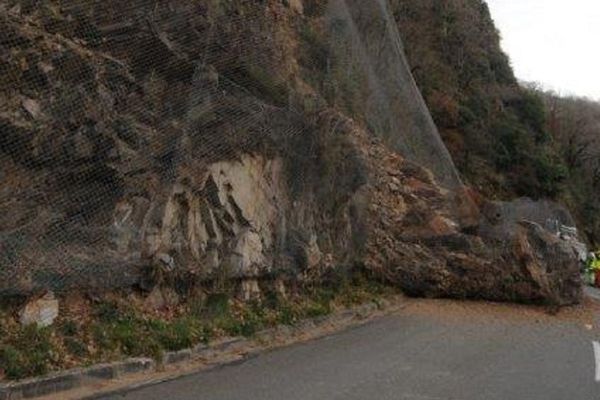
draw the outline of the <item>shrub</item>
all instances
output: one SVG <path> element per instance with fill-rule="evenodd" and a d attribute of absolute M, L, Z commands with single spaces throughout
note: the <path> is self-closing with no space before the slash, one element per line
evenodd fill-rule
<path fill-rule="evenodd" d="M 51 341 L 50 330 L 46 328 L 39 329 L 36 325 L 31 325 L 20 329 L 20 330 L 14 334 L 14 340 L 0 346 L 0 363 L 7 377 L 11 379 L 21 379 L 30 376 L 42 375 L 48 372 L 53 364 L 57 361 L 57 354 Z"/>
<path fill-rule="evenodd" d="M 20 351 L 13 346 L 9 345 L 5 345 L 0 348 L 0 364 L 2 367 L 0 368 L 9 379 L 18 379 L 23 378 L 29 375 L 26 363 L 23 356 Z"/>
<path fill-rule="evenodd" d="M 535 160 L 536 174 L 539 185 L 538 191 L 541 196 L 555 197 L 562 191 L 562 184 L 569 174 L 567 168 L 560 158 L 552 154 L 548 151 L 543 151 Z"/>

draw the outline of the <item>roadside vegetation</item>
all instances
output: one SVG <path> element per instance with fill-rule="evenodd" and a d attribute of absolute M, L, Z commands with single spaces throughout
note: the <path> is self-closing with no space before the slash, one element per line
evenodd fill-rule
<path fill-rule="evenodd" d="M 397 293 L 396 289 L 359 277 L 347 280 L 340 280 L 338 284 L 302 288 L 295 293 L 284 296 L 274 290 L 266 290 L 260 300 L 243 302 L 235 298 L 233 289 L 206 292 L 198 291 L 179 304 L 154 310 L 144 306 L 143 295 L 139 293 L 114 293 L 101 298 L 81 297 L 78 301 L 70 299 L 64 303 L 71 307 L 63 312 L 53 326 L 41 329 L 34 325 L 22 326 L 17 322 L 16 313 L 17 307 L 6 307 L 0 315 L 0 377 L 11 380 L 47 374 L 52 371 L 139 356 L 153 357 L 159 362 L 165 351 L 175 351 L 192 347 L 221 337 L 232 336 L 252 337 L 261 330 L 279 325 L 293 325 L 304 319 L 328 315 L 337 308 L 379 300 L 388 295 Z"/>

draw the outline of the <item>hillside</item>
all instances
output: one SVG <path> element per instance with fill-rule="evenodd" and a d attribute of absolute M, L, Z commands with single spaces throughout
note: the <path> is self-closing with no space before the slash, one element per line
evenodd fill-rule
<path fill-rule="evenodd" d="M 529 280 L 533 277 L 507 278 L 493 274 L 496 242 L 511 239 L 519 246 L 530 236 L 546 235 L 534 227 L 518 227 L 521 216 L 542 224 L 554 214 L 564 223 L 570 220 L 563 211 L 533 217 L 528 204 L 492 204 L 466 196 L 453 164 L 414 82 L 389 8 L 374 8 L 360 1 L 250 4 L 241 0 L 230 4 L 176 2 L 157 8 L 141 1 L 128 7 L 116 2 L 57 4 L 43 1 L 38 8 L 17 4 L 2 12 L 5 81 L 0 119 L 2 133 L 3 213 L 13 216 L 2 225 L 4 292 L 27 293 L 42 289 L 145 287 L 147 276 L 174 274 L 185 282 L 210 282 L 221 276 L 246 282 L 244 290 L 257 290 L 257 278 L 321 276 L 330 268 L 346 270 L 359 266 L 382 275 L 414 293 L 533 301 L 550 297 L 574 299 L 570 279 L 508 287 L 506 282 Z M 542 102 L 516 85 L 486 10 L 478 1 L 445 3 L 444 8 L 421 2 L 391 3 L 405 29 L 409 56 L 427 48 L 429 64 L 412 61 L 414 75 L 431 79 L 421 87 L 439 121 L 444 111 L 431 99 L 444 94 L 458 111 L 455 122 L 440 120 L 447 142 L 452 132 L 464 139 L 450 146 L 468 178 L 472 161 L 496 168 L 500 192 L 533 190 L 536 195 L 553 193 L 555 180 L 547 178 L 555 166 L 547 157 Z M 503 248 L 506 273 L 520 276 L 518 254 Z M 410 24 L 402 18 L 413 18 L 413 26 L 429 26 L 430 35 L 410 34 Z M 433 46 L 442 30 L 450 38 L 457 35 L 455 47 L 444 49 L 444 40 Z M 478 46 L 472 49 L 467 38 L 480 30 Z M 573 270 L 565 253 L 566 271 L 556 270 L 559 275 Z M 475 140 L 504 148 L 477 147 Z M 465 280 L 466 271 L 474 276 L 471 287 Z M 436 64 L 452 68 L 436 74 Z M 450 83 L 436 82 L 434 76 L 445 76 Z"/>
<path fill-rule="evenodd" d="M 538 198 L 558 195 L 566 172 L 561 159 L 555 150 L 545 124 L 546 118 L 543 101 L 537 94 L 519 86 L 506 55 L 501 51 L 499 35 L 486 4 L 483 0 L 453 0 L 433 1 L 393 0 L 392 7 L 406 45 L 406 51 L 413 73 L 454 160 L 467 181 L 485 194 L 496 197 L 507 198 L 517 195 Z"/>
<path fill-rule="evenodd" d="M 266 324 L 328 313 L 333 297 L 361 298 L 371 295 L 354 285 L 391 287 L 412 296 L 491 300 L 563 306 L 578 303 L 582 297 L 579 256 L 583 249 L 573 234 L 560 228 L 576 224 L 566 208 L 547 200 L 492 201 L 497 197 L 558 195 L 563 175 L 547 130 L 542 98 L 518 86 L 498 45 L 498 37 L 486 8 L 478 0 L 449 2 L 336 0 L 203 1 L 4 1 L 0 1 L 0 192 L 0 324 L 0 362 L 13 364 L 9 377 L 20 377 L 83 363 L 185 348 L 215 334 L 250 334 Z M 27 326 L 40 301 L 53 306 L 50 331 Z M 30 352 L 26 335 L 37 335 L 39 346 Z M 476 185 L 479 191 L 463 186 L 463 181 Z"/>
<path fill-rule="evenodd" d="M 462 0 L 426 1 L 394 0 L 391 4 L 405 43 L 405 48 L 414 76 L 458 168 L 467 182 L 489 197 L 507 199 L 515 196 L 546 197 L 559 200 L 570 207 L 576 215 L 579 227 L 591 244 L 598 244 L 599 235 L 597 198 L 600 188 L 594 173 L 598 151 L 591 143 L 600 141 L 600 129 L 597 124 L 597 105 L 583 99 L 562 99 L 518 84 L 507 57 L 500 48 L 500 38 L 486 3 L 481 0 Z"/>
<path fill-rule="evenodd" d="M 558 153 L 562 158 L 568 172 L 568 177 L 564 183 L 564 189 L 560 197 L 569 207 L 577 217 L 589 240 L 596 245 L 600 244 L 600 181 L 600 104 L 586 99 L 569 97 L 561 97 L 553 93 L 537 92 L 543 97 L 547 112 L 547 130 L 551 134 Z"/>

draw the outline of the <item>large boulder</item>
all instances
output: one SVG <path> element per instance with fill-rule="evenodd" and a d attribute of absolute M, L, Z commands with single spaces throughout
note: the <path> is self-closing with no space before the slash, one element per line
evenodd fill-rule
<path fill-rule="evenodd" d="M 570 304 L 578 302 L 582 295 L 582 290 L 579 255 L 576 248 L 570 242 L 555 235 L 534 222 L 524 220 L 519 223 L 513 243 L 513 251 L 509 254 L 514 257 L 514 264 L 521 269 L 522 274 L 531 282 L 530 287 L 524 290 L 532 290 L 531 293 L 521 293 L 522 297 L 547 301 L 557 304 Z M 507 262 L 511 262 L 510 257 Z"/>
<path fill-rule="evenodd" d="M 371 184 L 372 202 L 369 215 L 369 233 L 365 257 L 365 265 L 414 296 L 463 298 L 564 305 L 578 303 L 582 296 L 578 242 L 534 221 L 545 221 L 557 218 L 564 223 L 572 221 L 567 210 L 560 206 L 546 201 L 536 203 L 529 200 L 518 200 L 514 203 L 492 203 L 473 197 L 468 190 L 447 191 L 439 187 L 426 171 L 379 146 L 371 146 L 369 164 L 372 175 Z"/>

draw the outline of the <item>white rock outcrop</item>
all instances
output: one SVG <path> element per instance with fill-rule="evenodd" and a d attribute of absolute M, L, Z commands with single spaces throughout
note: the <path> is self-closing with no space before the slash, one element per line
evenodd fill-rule
<path fill-rule="evenodd" d="M 24 326 L 26 326 L 34 324 L 41 328 L 51 326 L 59 314 L 59 303 L 54 294 L 50 290 L 42 296 L 31 300 L 26 303 L 26 304 L 21 310 L 19 314 L 20 323 Z"/>

